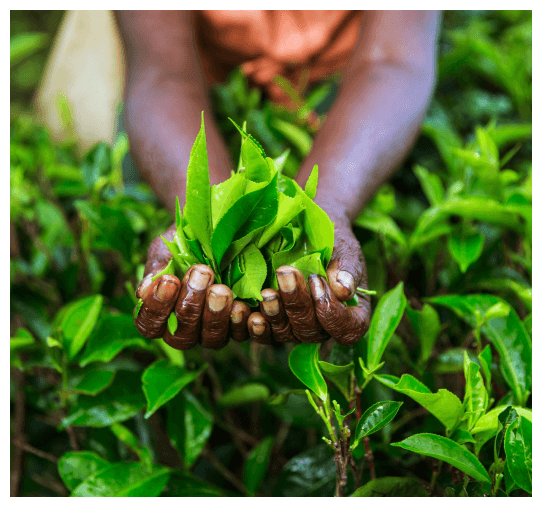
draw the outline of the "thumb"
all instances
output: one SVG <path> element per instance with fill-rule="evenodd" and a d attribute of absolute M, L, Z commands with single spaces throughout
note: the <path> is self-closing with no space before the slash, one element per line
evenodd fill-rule
<path fill-rule="evenodd" d="M 335 241 L 333 253 L 327 271 L 329 285 L 333 293 L 339 300 L 344 301 L 350 300 L 353 296 L 357 287 L 367 288 L 367 276 L 364 258 L 361 248 L 350 227 L 336 227 L 335 232 Z"/>

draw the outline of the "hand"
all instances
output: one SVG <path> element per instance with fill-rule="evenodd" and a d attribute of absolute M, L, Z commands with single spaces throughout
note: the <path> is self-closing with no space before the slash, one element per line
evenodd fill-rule
<path fill-rule="evenodd" d="M 230 335 L 237 341 L 244 341 L 247 337 L 246 332 L 250 309 L 245 303 L 234 301 L 232 292 L 226 285 L 214 284 L 214 273 L 209 266 L 202 264 L 190 266 L 181 282 L 175 275 L 163 275 L 153 281 L 152 278 L 166 267 L 172 256 L 162 239 L 158 236 L 148 248 L 144 277 L 136 291 L 136 296 L 144 301 L 134 324 L 142 335 L 148 338 L 163 338 L 168 345 L 179 350 L 186 350 L 194 347 L 198 344 L 206 348 L 219 349 L 227 345 Z M 167 320 L 173 310 L 178 320 L 177 330 L 173 336 L 167 329 Z M 163 236 L 172 242 L 176 229 L 174 223 Z"/>
<path fill-rule="evenodd" d="M 371 312 L 370 299 L 368 295 L 358 292 L 359 306 L 345 306 L 342 302 L 352 299 L 357 287 L 367 289 L 367 274 L 364 258 L 359 243 L 348 225 L 336 225 L 334 250 L 327 272 L 329 285 L 322 276 L 310 275 L 308 288 L 301 272 L 292 266 L 282 266 L 276 270 L 279 290 L 267 289 L 262 291 L 263 300 L 260 304 L 260 312 L 252 313 L 248 320 L 248 331 L 252 338 L 261 343 L 269 343 L 273 340 L 280 342 L 295 342 L 318 343 L 330 338 L 342 345 L 348 346 L 353 344 L 364 336 L 369 326 Z"/>

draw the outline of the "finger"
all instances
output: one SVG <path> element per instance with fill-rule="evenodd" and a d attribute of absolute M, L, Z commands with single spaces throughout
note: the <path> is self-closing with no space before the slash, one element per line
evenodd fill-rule
<path fill-rule="evenodd" d="M 309 284 L 317 318 L 320 323 L 325 330 L 335 341 L 341 345 L 348 346 L 352 345 L 364 336 L 369 326 L 370 318 L 370 304 L 368 298 L 364 297 L 359 297 L 359 306 L 345 306 L 333 293 L 323 277 L 316 275 L 310 275 L 309 280 Z"/>
<path fill-rule="evenodd" d="M 353 296 L 357 287 L 367 283 L 364 257 L 359 243 L 351 231 L 349 227 L 336 227 L 334 249 L 328 268 L 326 272 L 329 280 L 330 287 L 337 298 L 341 301 L 345 301 L 350 300 Z"/>
<path fill-rule="evenodd" d="M 177 329 L 173 335 L 166 329 L 164 336 L 164 341 L 170 346 L 179 350 L 186 350 L 195 347 L 199 340 L 199 334 L 201 326 L 201 319 L 205 303 L 207 289 L 214 282 L 214 275 L 213 271 L 210 267 L 203 264 L 199 264 L 190 267 L 185 274 L 182 281 L 180 293 L 175 306 L 174 311 L 178 322 Z"/>
<path fill-rule="evenodd" d="M 260 312 L 255 312 L 250 315 L 247 326 L 251 338 L 261 344 L 267 344 L 271 343 L 271 329 L 269 324 Z"/>
<path fill-rule="evenodd" d="M 144 336 L 148 338 L 158 338 L 163 336 L 166 326 L 168 317 L 172 310 L 176 300 L 181 284 L 177 277 L 170 275 L 164 275 L 153 281 L 152 275 L 148 275 L 142 282 L 135 293 L 142 299 L 142 305 L 137 316 L 134 321 L 139 332 Z"/>
<path fill-rule="evenodd" d="M 260 310 L 266 321 L 270 324 L 273 338 L 277 342 L 298 342 L 298 340 L 294 337 L 291 326 L 281 301 L 279 292 L 273 289 L 264 289 L 261 293 L 263 300 L 260 304 Z"/>
<path fill-rule="evenodd" d="M 250 308 L 245 303 L 238 301 L 234 301 L 232 307 L 230 318 L 230 327 L 233 339 L 238 342 L 244 341 L 248 338 L 247 333 L 247 322 L 251 312 Z"/>
<path fill-rule="evenodd" d="M 325 338 L 322 332 L 322 328 L 316 317 L 314 306 L 305 279 L 299 270 L 291 266 L 281 266 L 276 271 L 278 284 L 280 291 L 281 300 L 292 328 L 292 333 L 299 341 L 307 343 L 318 343 L 324 341 Z"/>
<path fill-rule="evenodd" d="M 147 251 L 147 261 L 145 267 L 144 276 L 151 274 L 155 275 L 164 269 L 172 258 L 171 253 L 160 236 L 157 236 L 151 243 Z M 163 235 L 167 240 L 172 241 L 176 232 L 176 227 L 174 223 Z"/>
<path fill-rule="evenodd" d="M 201 344 L 205 348 L 219 349 L 226 345 L 228 340 L 229 321 L 233 303 L 233 294 L 230 288 L 222 284 L 215 284 L 210 287 L 207 292 L 207 296 L 202 319 Z"/>

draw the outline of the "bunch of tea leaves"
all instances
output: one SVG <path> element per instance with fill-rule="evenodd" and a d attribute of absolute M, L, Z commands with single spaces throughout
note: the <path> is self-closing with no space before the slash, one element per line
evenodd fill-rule
<path fill-rule="evenodd" d="M 182 278 L 190 266 L 201 263 L 210 266 L 215 274 L 215 282 L 224 284 L 231 288 L 234 298 L 243 300 L 252 307 L 262 300 L 260 291 L 265 287 L 277 288 L 275 269 L 283 265 L 291 265 L 300 270 L 306 278 L 313 273 L 325 276 L 325 269 L 330 261 L 334 242 L 334 226 L 327 214 L 313 201 L 317 189 L 318 167 L 314 168 L 304 190 L 293 180 L 280 173 L 287 153 L 274 160 L 266 156 L 260 144 L 236 124 L 242 138 L 239 170 L 227 180 L 217 185 L 210 186 L 203 113 L 201 128 L 192 149 L 187 170 L 186 203 L 182 212 L 177 198 L 176 233 L 172 242 L 163 238 L 173 257 L 167 267 L 157 275 L 172 274 Z"/>

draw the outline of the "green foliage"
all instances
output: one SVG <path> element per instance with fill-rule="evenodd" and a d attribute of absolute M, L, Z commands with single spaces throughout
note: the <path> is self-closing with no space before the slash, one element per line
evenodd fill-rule
<path fill-rule="evenodd" d="M 144 340 L 133 326 L 134 290 L 142 277 L 148 244 L 172 223 L 147 186 L 123 182 L 123 161 L 128 149 L 127 135 L 120 133 L 113 147 L 100 142 L 80 160 L 71 144 L 57 146 L 22 108 L 37 82 L 52 37 L 13 37 L 56 28 L 58 14 L 12 13 L 10 155 L 10 333 L 12 457 L 19 441 L 59 459 L 55 463 L 25 450 L 19 492 L 23 496 L 131 496 L 332 496 L 339 490 L 346 496 L 526 496 L 532 493 L 532 63 L 530 11 L 457 11 L 444 13 L 439 59 L 439 81 L 416 146 L 392 181 L 381 188 L 355 221 L 354 230 L 366 258 L 370 288 L 376 291 L 368 336 L 349 349 L 332 343 L 259 347 L 247 342 L 230 344 L 220 351 L 177 351 L 158 340 Z M 203 132 L 194 147 L 185 210 L 177 209 L 174 262 L 166 269 L 179 274 L 196 262 L 207 262 L 236 295 L 256 305 L 261 286 L 276 286 L 272 271 L 282 264 L 295 264 L 305 274 L 324 271 L 332 252 L 333 227 L 313 201 L 318 186 L 316 167 L 303 190 L 293 180 L 318 128 L 335 85 L 328 81 L 309 90 L 287 90 L 298 107 L 293 113 L 272 105 L 236 71 L 212 93 L 217 124 L 240 170 L 224 183 L 211 187 L 206 179 L 206 153 Z M 21 407 L 25 413 L 24 436 L 18 424 Z"/>

